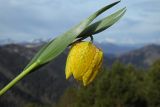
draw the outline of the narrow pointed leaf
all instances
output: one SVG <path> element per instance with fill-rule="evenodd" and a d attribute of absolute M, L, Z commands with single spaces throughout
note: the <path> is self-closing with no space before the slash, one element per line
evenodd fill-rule
<path fill-rule="evenodd" d="M 120 15 L 115 18 L 112 19 L 114 20 L 107 21 L 107 19 L 102 20 L 101 24 L 99 24 L 99 25 L 93 34 L 96 34 L 101 32 L 105 30 L 114 24 L 120 19 L 121 19 L 121 17 L 125 14 L 126 10 L 122 9 L 124 10 Z"/>
<path fill-rule="evenodd" d="M 82 37 L 85 38 L 91 35 L 96 34 L 103 31 L 111 26 L 115 23 L 123 16 L 126 11 L 126 8 L 123 8 L 114 13 L 109 16 L 106 17 L 88 26 L 78 37 Z"/>
<path fill-rule="evenodd" d="M 26 69 L 35 62 L 36 62 L 37 59 L 40 55 L 49 45 L 52 41 L 51 41 L 47 43 L 42 46 L 41 48 L 32 59 L 29 63 L 24 69 L 25 70 Z"/>

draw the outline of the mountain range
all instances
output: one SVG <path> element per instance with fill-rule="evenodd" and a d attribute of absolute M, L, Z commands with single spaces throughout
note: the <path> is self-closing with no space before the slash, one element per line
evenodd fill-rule
<path fill-rule="evenodd" d="M 96 42 L 96 45 L 102 49 L 105 54 L 120 55 L 125 54 L 123 53 L 129 52 L 136 49 L 143 47 L 143 45 L 141 44 L 117 44 L 102 42 L 100 43 Z"/>
<path fill-rule="evenodd" d="M 68 53 L 68 49 L 66 49 L 62 54 L 53 61 L 47 65 L 36 71 L 26 77 L 0 98 L 0 105 L 3 107 L 23 107 L 28 104 L 39 104 L 43 105 L 54 106 L 54 105 L 62 94 L 63 94 L 64 90 L 71 86 L 76 85 L 76 82 L 71 78 L 68 82 L 65 78 L 65 73 L 64 73 L 66 58 Z M 0 48 L 0 89 L 1 89 L 10 81 L 23 70 L 23 69 L 31 59 L 34 55 L 40 48 L 42 44 L 38 45 L 32 44 L 9 44 L 5 45 L 1 45 Z M 114 61 L 118 60 L 123 63 L 128 64 L 132 64 L 139 67 L 146 67 L 151 65 L 155 60 L 160 59 L 160 45 L 151 44 L 140 48 L 136 47 L 125 48 L 121 46 L 116 46 L 117 45 L 112 44 L 108 45 L 109 44 L 96 44 L 99 46 L 104 50 L 106 50 L 104 60 L 104 66 L 111 66 Z"/>
<path fill-rule="evenodd" d="M 122 55 L 118 56 L 118 59 L 122 62 L 126 64 L 132 64 L 139 67 L 147 67 L 153 64 L 153 62 L 154 62 L 159 59 L 160 59 L 160 45 L 153 44 L 149 44 L 151 45 L 148 45 L 144 47 L 128 52 Z"/>

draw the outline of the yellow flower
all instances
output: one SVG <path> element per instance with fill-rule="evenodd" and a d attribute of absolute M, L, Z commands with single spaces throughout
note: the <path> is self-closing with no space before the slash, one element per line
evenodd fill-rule
<path fill-rule="evenodd" d="M 83 81 L 84 86 L 85 86 L 92 82 L 96 76 L 99 71 L 100 67 L 101 67 L 102 63 L 103 52 L 90 42 L 86 42 L 82 41 L 82 42 L 75 43 L 71 48 L 67 59 L 65 72 L 66 74 L 66 79 L 68 79 L 73 73 L 73 75 L 76 80 Z"/>

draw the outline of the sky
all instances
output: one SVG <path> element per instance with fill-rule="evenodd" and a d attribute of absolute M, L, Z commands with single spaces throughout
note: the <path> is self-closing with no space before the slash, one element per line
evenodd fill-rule
<path fill-rule="evenodd" d="M 52 39 L 68 30 L 70 28 L 77 24 L 82 20 L 86 18 L 94 12 L 104 6 L 108 4 L 117 1 L 115 0 L 0 0 L 0 42 L 2 42 L 9 39 L 17 42 L 30 41 L 40 39 L 47 40 Z M 114 12 L 123 7 L 127 7 L 127 11 L 120 21 L 108 29 L 101 33 L 94 35 L 94 40 L 97 42 L 108 42 L 118 44 L 143 44 L 156 43 L 156 44 L 160 43 L 160 0 L 122 0 L 121 2 L 110 10 L 106 12 L 95 20 L 100 19 Z"/>

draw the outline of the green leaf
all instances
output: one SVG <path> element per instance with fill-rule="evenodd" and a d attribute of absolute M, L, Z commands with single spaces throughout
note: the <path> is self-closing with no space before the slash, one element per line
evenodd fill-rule
<path fill-rule="evenodd" d="M 48 47 L 51 42 L 53 42 L 54 38 L 53 40 L 43 45 L 42 47 L 36 54 L 29 63 L 24 69 L 25 70 L 26 69 L 33 64 L 44 50 Z"/>
<path fill-rule="evenodd" d="M 101 22 L 101 24 L 100 22 L 98 27 L 97 25 L 97 29 L 96 27 L 95 32 L 92 33 L 95 34 L 96 34 L 101 32 L 105 30 L 114 24 L 125 14 L 126 10 L 126 8 L 124 8 L 120 10 L 114 14 L 111 15 L 113 16 L 103 19 Z M 118 14 L 119 13 L 121 14 L 117 15 L 117 16 L 116 18 L 116 14 Z M 123 13 L 120 13 L 121 12 Z M 112 20 L 112 18 L 113 18 L 113 19 Z M 97 21 L 97 23 L 98 23 L 98 22 Z"/>
<path fill-rule="evenodd" d="M 126 8 L 123 8 L 121 9 L 107 17 L 104 18 L 92 24 L 85 29 L 78 37 L 78 38 L 82 37 L 83 39 L 89 37 L 87 36 L 91 36 L 91 35 L 99 33 L 105 30 L 114 24 L 123 16 L 126 11 Z"/>

